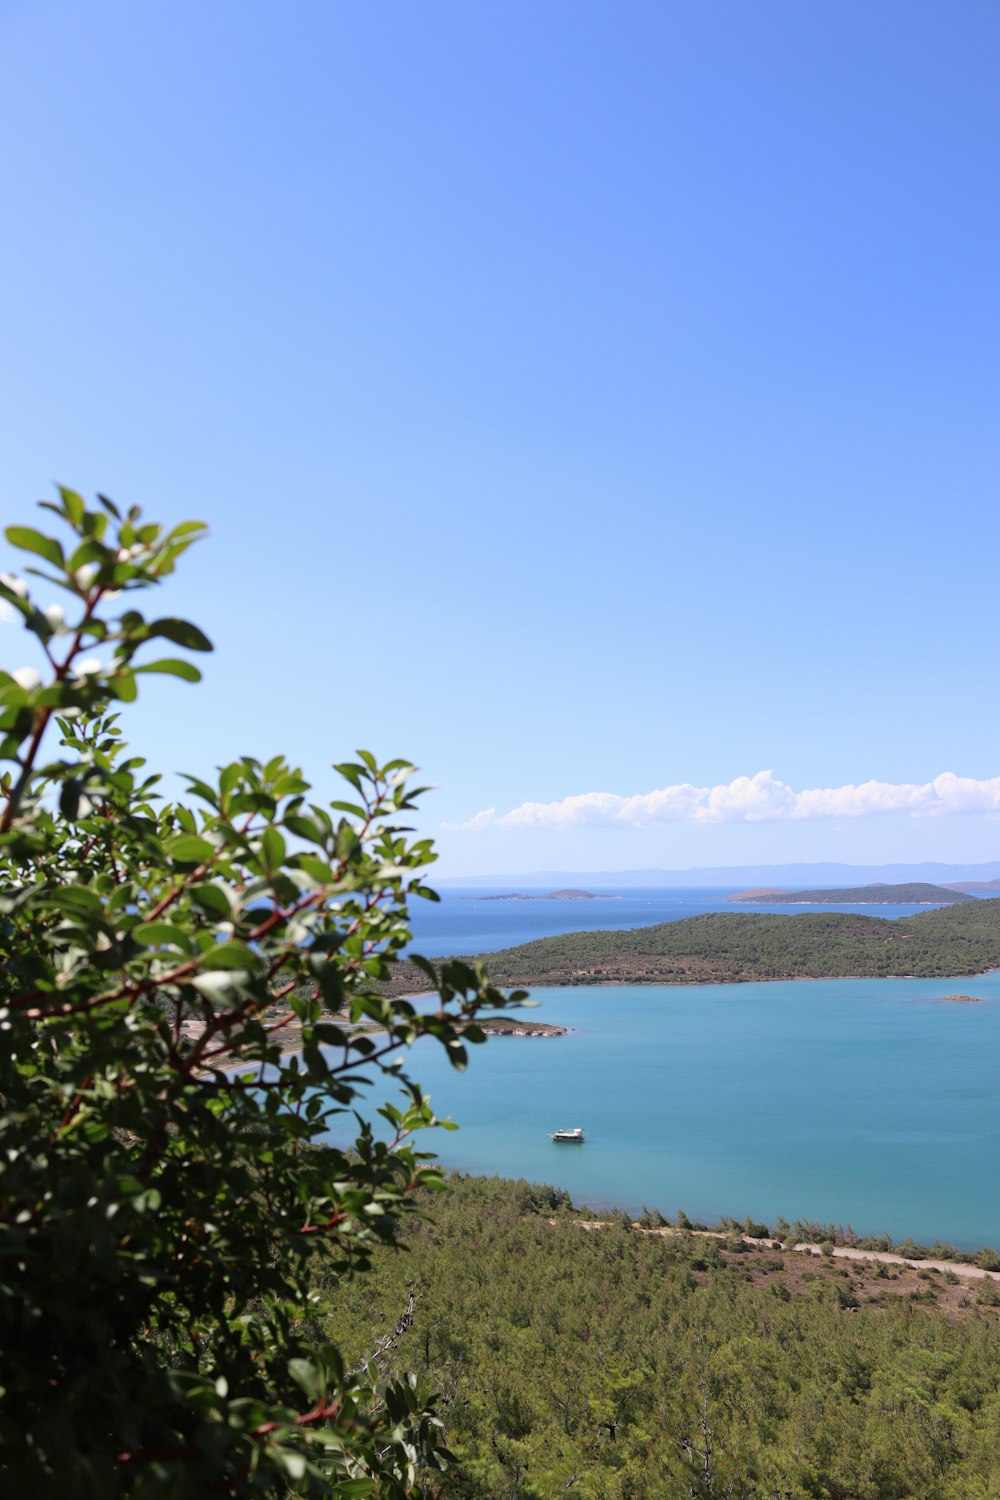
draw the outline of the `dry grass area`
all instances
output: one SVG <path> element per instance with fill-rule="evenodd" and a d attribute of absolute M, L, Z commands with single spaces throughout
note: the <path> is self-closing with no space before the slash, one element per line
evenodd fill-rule
<path fill-rule="evenodd" d="M 818 1246 L 789 1248 L 776 1241 L 757 1241 L 737 1235 L 635 1226 L 636 1232 L 666 1236 L 688 1235 L 692 1246 L 692 1272 L 699 1284 L 706 1284 L 720 1257 L 727 1269 L 740 1273 L 747 1282 L 758 1287 L 783 1286 L 789 1296 L 834 1295 L 846 1311 L 865 1305 L 873 1309 L 901 1304 L 936 1307 L 950 1323 L 985 1313 L 1000 1317 L 1000 1274 L 961 1263 L 950 1266 L 935 1263 L 911 1264 L 888 1252 L 859 1252 L 837 1246 L 831 1254 L 824 1254 Z M 608 1220 L 579 1220 L 581 1230 L 598 1230 L 607 1226 Z M 708 1258 L 699 1270 L 698 1241 L 704 1242 Z"/>
<path fill-rule="evenodd" d="M 808 1252 L 736 1251 L 722 1250 L 728 1268 L 739 1272 L 754 1286 L 769 1286 L 781 1281 L 791 1296 L 815 1296 L 817 1288 L 831 1288 L 847 1309 L 854 1303 L 875 1309 L 899 1303 L 935 1306 L 951 1323 L 986 1312 L 999 1315 L 1000 1308 L 984 1306 L 977 1300 L 984 1285 L 993 1284 L 985 1278 L 975 1280 L 951 1270 L 925 1269 L 870 1260 L 853 1260 L 847 1263 L 841 1259 Z M 698 1280 L 707 1281 L 708 1273 L 694 1272 Z"/>

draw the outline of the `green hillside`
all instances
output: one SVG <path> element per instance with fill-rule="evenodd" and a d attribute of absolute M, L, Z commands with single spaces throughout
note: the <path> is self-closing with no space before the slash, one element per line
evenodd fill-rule
<path fill-rule="evenodd" d="M 559 1190 L 482 1178 L 452 1178 L 445 1193 L 428 1204 L 432 1224 L 412 1224 L 404 1231 L 405 1256 L 377 1249 L 371 1274 L 352 1282 L 319 1281 L 314 1317 L 353 1366 L 376 1350 L 383 1376 L 414 1370 L 441 1398 L 448 1443 L 462 1462 L 419 1493 L 457 1500 L 796 1500 L 982 1500 L 1000 1494 L 1000 1426 L 998 1284 L 965 1281 L 953 1275 L 750 1247 L 737 1230 L 721 1240 L 683 1233 L 645 1233 L 620 1215 L 588 1229 Z"/>
<path fill-rule="evenodd" d="M 976 900 L 893 920 L 848 913 L 816 912 L 793 914 L 717 913 L 625 931 L 586 931 L 549 937 L 482 956 L 494 981 L 506 986 L 620 983 L 692 983 L 816 977 L 969 976 L 1000 965 L 1000 900 Z M 396 980 L 396 989 L 418 991 L 425 985 L 419 971 L 403 963 Z"/>

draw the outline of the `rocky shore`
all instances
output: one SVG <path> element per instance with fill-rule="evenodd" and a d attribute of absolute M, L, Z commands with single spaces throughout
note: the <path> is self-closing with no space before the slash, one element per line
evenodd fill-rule
<path fill-rule="evenodd" d="M 508 1019 L 478 1021 L 480 1029 L 490 1036 L 547 1037 L 567 1035 L 569 1028 L 545 1023 Z"/>

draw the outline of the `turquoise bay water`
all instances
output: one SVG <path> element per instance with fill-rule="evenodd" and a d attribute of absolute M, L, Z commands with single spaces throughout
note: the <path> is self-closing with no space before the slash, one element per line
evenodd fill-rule
<path fill-rule="evenodd" d="M 1000 971 L 974 979 L 794 981 L 707 986 L 536 989 L 530 1019 L 572 1026 L 572 1034 L 552 1039 L 494 1038 L 474 1049 L 465 1075 L 451 1070 L 437 1047 L 422 1042 L 409 1062 L 439 1113 L 459 1121 L 460 1132 L 430 1131 L 423 1140 L 449 1165 L 470 1171 L 525 1177 L 567 1188 L 576 1202 L 638 1210 L 643 1204 L 713 1222 L 720 1214 L 850 1223 L 858 1232 L 950 1241 L 967 1249 L 1000 1241 Z M 580 1125 L 588 1135 L 584 1146 L 553 1144 L 549 1131 Z M 983 1005 L 944 1003 L 940 997 L 955 992 L 984 996 Z"/>

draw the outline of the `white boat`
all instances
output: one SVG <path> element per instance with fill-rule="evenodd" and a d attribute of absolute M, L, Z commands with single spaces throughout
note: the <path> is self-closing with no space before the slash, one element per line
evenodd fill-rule
<path fill-rule="evenodd" d="M 585 1139 L 582 1127 L 574 1129 L 564 1129 L 558 1130 L 552 1133 L 550 1138 L 555 1142 L 562 1142 L 583 1143 Z"/>

